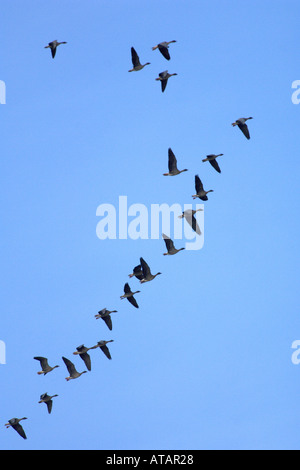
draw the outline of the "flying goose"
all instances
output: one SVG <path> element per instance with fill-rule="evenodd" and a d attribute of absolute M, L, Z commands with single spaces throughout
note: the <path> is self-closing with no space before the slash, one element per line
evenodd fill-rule
<path fill-rule="evenodd" d="M 68 359 L 64 357 L 62 357 L 63 360 L 65 364 L 70 375 L 69 377 L 66 377 L 66 381 L 70 381 L 70 380 L 79 378 L 82 375 L 87 372 L 86 370 L 80 373 L 78 372 L 77 371 L 73 363 Z"/>
<path fill-rule="evenodd" d="M 150 63 L 148 62 L 143 65 L 140 62 L 139 56 L 138 55 L 136 51 L 132 46 L 131 48 L 131 56 L 132 60 L 133 68 L 128 71 L 130 72 L 139 71 L 143 69 L 146 65 L 150 65 Z"/>
<path fill-rule="evenodd" d="M 250 118 L 240 118 L 233 123 L 232 122 L 232 126 L 238 126 L 239 128 L 243 133 L 248 140 L 250 139 L 250 135 L 248 127 L 246 123 L 246 121 L 253 119 L 253 117 L 248 117 Z"/>
<path fill-rule="evenodd" d="M 98 346 L 109 360 L 113 359 L 111 357 L 111 356 L 110 352 L 107 346 L 105 346 L 109 343 L 114 341 L 115 340 L 104 341 L 106 340 L 102 340 L 98 342 L 96 348 L 95 346 L 95 350 Z"/>
<path fill-rule="evenodd" d="M 177 73 L 169 74 L 168 71 L 164 71 L 164 72 L 159 73 L 159 77 L 154 80 L 159 81 L 161 81 L 161 86 L 162 92 L 164 92 L 166 88 L 167 84 L 169 78 L 173 76 L 177 76 L 178 75 Z"/>
<path fill-rule="evenodd" d="M 203 187 L 203 185 L 198 175 L 196 175 L 195 178 L 195 184 L 196 194 L 192 196 L 193 198 L 194 199 L 199 198 L 204 201 L 207 201 L 208 199 L 207 194 L 211 192 L 215 192 L 213 190 L 205 191 Z"/>
<path fill-rule="evenodd" d="M 53 40 L 55 41 L 49 42 L 49 44 L 44 48 L 50 48 L 51 50 L 53 60 L 56 54 L 57 47 L 62 44 L 67 44 L 67 42 L 58 42 L 57 40 Z"/>
<path fill-rule="evenodd" d="M 58 395 L 56 394 L 52 396 L 50 396 L 46 393 L 45 393 L 40 396 L 40 401 L 37 403 L 45 403 L 47 406 L 48 413 L 51 414 L 53 402 L 52 400 L 54 397 L 58 397 Z"/>
<path fill-rule="evenodd" d="M 105 308 L 104 308 L 95 315 L 96 320 L 97 319 L 101 318 L 105 323 L 110 330 L 112 330 L 112 322 L 110 314 L 113 313 L 117 313 L 117 311 L 116 310 L 110 311 Z"/>
<path fill-rule="evenodd" d="M 217 161 L 216 160 L 217 157 L 222 156 L 224 155 L 222 154 L 217 154 L 219 155 L 210 154 L 212 155 L 207 155 L 207 157 L 201 161 L 204 162 L 209 161 L 209 162 L 215 170 L 219 173 L 221 173 L 221 170 Z"/>
<path fill-rule="evenodd" d="M 90 370 L 91 372 L 91 359 L 89 354 L 88 353 L 89 350 L 94 349 L 95 349 L 95 346 L 90 348 L 88 348 L 83 345 L 80 346 L 76 348 L 77 350 L 77 351 L 72 353 L 75 355 L 79 355 L 80 357 L 84 362 L 89 372 Z"/>
<path fill-rule="evenodd" d="M 37 372 L 38 375 L 45 375 L 50 372 L 54 370 L 54 369 L 59 367 L 59 365 L 52 367 L 49 366 L 47 358 L 43 357 L 34 357 L 34 359 L 39 361 L 41 365 L 42 371 Z"/>
<path fill-rule="evenodd" d="M 133 270 L 133 273 L 129 274 L 129 276 L 130 278 L 135 277 L 139 280 L 143 279 L 143 274 L 142 270 L 141 265 L 136 266 Z"/>
<path fill-rule="evenodd" d="M 139 282 L 142 283 L 143 283 L 151 281 L 157 276 L 163 274 L 159 272 L 158 273 L 154 275 L 152 274 L 149 266 L 141 256 L 140 261 L 142 268 L 144 278 Z"/>
<path fill-rule="evenodd" d="M 174 255 L 178 253 L 180 251 L 185 250 L 185 248 L 176 249 L 174 245 L 174 243 L 169 237 L 164 234 L 162 234 L 164 240 L 166 245 L 167 251 L 167 253 L 163 253 L 163 255 Z"/>
<path fill-rule="evenodd" d="M 133 296 L 137 293 L 140 293 L 140 291 L 132 292 L 128 283 L 125 283 L 124 288 L 124 295 L 120 296 L 121 299 L 127 298 L 127 299 L 134 307 L 139 308 L 139 307 L 136 300 Z M 141 280 L 140 282 L 142 282 Z"/>
<path fill-rule="evenodd" d="M 178 216 L 180 218 L 185 218 L 185 219 L 195 232 L 199 235 L 201 235 L 201 231 L 199 226 L 195 217 L 196 212 L 201 211 L 203 211 L 204 210 L 200 208 L 196 210 L 189 209 L 183 212 L 182 215 Z"/>
<path fill-rule="evenodd" d="M 162 175 L 167 176 L 174 176 L 180 174 L 180 173 L 188 171 L 187 169 L 182 170 L 178 170 L 177 165 L 177 160 L 171 148 L 169 148 L 168 151 L 168 163 L 169 173 L 165 173 Z"/>
<path fill-rule="evenodd" d="M 14 418 L 10 419 L 5 425 L 7 429 L 10 427 L 12 427 L 23 439 L 27 439 L 27 437 L 22 426 L 21 427 L 20 421 L 24 420 L 28 420 L 27 419 L 26 417 L 20 418 L 22 419 Z"/>
<path fill-rule="evenodd" d="M 168 49 L 170 44 L 173 43 L 178 42 L 175 40 L 171 40 L 173 41 L 166 42 L 162 42 L 157 45 L 153 47 L 152 48 L 153 51 L 157 49 L 159 49 L 159 50 L 164 57 L 168 60 L 170 60 L 170 55 Z"/>

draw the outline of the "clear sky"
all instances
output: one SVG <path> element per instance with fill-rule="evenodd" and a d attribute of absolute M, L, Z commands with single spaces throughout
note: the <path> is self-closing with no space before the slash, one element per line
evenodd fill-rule
<path fill-rule="evenodd" d="M 6 104 L 1 106 L 1 284 L 2 294 L 0 340 L 5 343 L 6 364 L 0 364 L 0 449 L 299 449 L 300 397 L 300 368 L 291 363 L 292 341 L 300 339 L 299 296 L 299 105 L 292 104 L 292 82 L 299 79 L 299 1 L 180 0 L 89 0 L 65 1 L 1 0 L 2 36 L 0 79 L 6 83 Z M 205 205 L 205 241 L 202 251 L 184 251 L 172 257 L 164 256 L 164 240 L 98 240 L 96 208 L 103 203 L 118 205 L 119 196 L 127 196 L 129 204 L 193 204 L 195 173 L 200 175 L 206 189 L 214 189 Z M 111 362 L 98 350 L 91 351 L 92 371 L 74 381 L 66 382 L 67 371 L 61 357 L 72 359 L 80 372 L 85 369 L 83 362 L 72 354 L 79 345 L 93 346 L 102 339 L 110 340 Z M 135 278 L 130 282 L 140 306 L 139 311 L 120 298 L 125 282 L 142 255 L 155 273 L 163 273 L 152 282 L 141 286 Z M 167 169 L 167 148 L 172 147 L 180 168 L 190 170 L 173 178 L 161 176 Z M 4 426 L 9 418 L 25 416 L 26 441 Z M 36 375 L 40 365 L 32 357 L 45 356 L 60 367 L 45 377 Z M 139 73 L 127 73 L 131 66 L 130 46 L 135 46 L 142 62 L 152 62 Z M 251 141 L 230 124 L 238 118 L 250 116 Z M 93 316 L 103 308 L 114 309 L 112 331 Z M 170 63 L 153 47 L 159 42 L 173 40 Z M 170 79 L 164 94 L 155 79 L 164 69 L 179 75 Z M 210 153 L 224 153 L 219 159 L 221 175 L 201 159 Z M 51 416 L 38 398 L 44 393 L 57 394 Z M 45 45 L 55 39 L 68 42 L 58 48 L 54 61 Z"/>

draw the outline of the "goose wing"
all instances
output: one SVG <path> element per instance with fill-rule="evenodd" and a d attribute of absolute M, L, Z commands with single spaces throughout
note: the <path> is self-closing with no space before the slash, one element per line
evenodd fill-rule
<path fill-rule="evenodd" d="M 127 294 L 131 293 L 131 291 L 130 287 L 128 283 L 127 282 L 124 286 L 124 293 Z"/>
<path fill-rule="evenodd" d="M 221 173 L 221 170 L 217 161 L 215 160 L 217 159 L 211 159 L 213 160 L 209 160 L 209 162 L 215 170 L 219 173 Z"/>
<path fill-rule="evenodd" d="M 136 67 L 140 65 L 141 65 L 140 62 L 139 57 L 136 51 L 132 46 L 131 49 L 131 53 L 132 63 L 134 67 Z"/>
<path fill-rule="evenodd" d="M 107 316 L 102 317 L 103 320 L 106 324 L 110 331 L 111 329 L 112 331 L 112 323 L 111 316 L 109 315 L 105 315 Z"/>
<path fill-rule="evenodd" d="M 177 170 L 177 160 L 171 148 L 169 148 L 168 151 L 168 162 L 169 172 L 171 173 L 176 170 Z"/>
<path fill-rule="evenodd" d="M 109 350 L 107 346 L 106 345 L 102 345 L 101 347 L 100 345 L 100 348 L 103 352 L 107 358 L 111 360 L 111 355 Z"/>
<path fill-rule="evenodd" d="M 133 272 L 135 276 L 138 280 L 142 280 L 143 279 L 143 275 L 141 265 L 139 265 L 134 268 Z"/>
<path fill-rule="evenodd" d="M 80 353 L 80 357 L 84 362 L 89 372 L 90 370 L 91 372 L 91 360 L 90 355 L 86 352 L 81 354 Z"/>
<path fill-rule="evenodd" d="M 150 268 L 143 258 L 141 256 L 140 261 L 144 277 L 145 278 L 150 274 L 151 274 Z"/>
<path fill-rule="evenodd" d="M 158 45 L 158 48 L 162 55 L 168 60 L 170 60 L 170 55 L 168 49 L 169 48 L 165 45 L 161 43 L 161 44 Z"/>
<path fill-rule="evenodd" d="M 242 122 L 238 122 L 238 126 L 239 128 L 243 133 L 248 140 L 250 139 L 250 135 L 249 130 L 247 124 Z"/>
<path fill-rule="evenodd" d="M 27 437 L 23 428 L 21 424 L 19 423 L 15 424 L 12 424 L 13 429 L 24 439 L 27 439 Z"/>
<path fill-rule="evenodd" d="M 39 361 L 41 365 L 42 369 L 42 370 L 46 370 L 49 366 L 47 358 L 43 357 L 34 357 L 34 359 Z"/>
<path fill-rule="evenodd" d="M 195 187 L 197 195 L 200 191 L 203 191 L 203 186 L 202 182 L 197 174 L 195 177 Z"/>
<path fill-rule="evenodd" d="M 64 357 L 62 357 L 63 360 L 71 377 L 75 373 L 77 373 L 76 369 L 73 363 L 68 359 Z"/>
<path fill-rule="evenodd" d="M 168 237 L 164 234 L 163 235 L 163 236 L 168 252 L 174 250 L 172 249 L 176 249 L 175 248 L 173 241 Z"/>
<path fill-rule="evenodd" d="M 133 296 L 128 297 L 127 299 L 135 308 L 139 308 L 139 307 L 136 300 Z"/>

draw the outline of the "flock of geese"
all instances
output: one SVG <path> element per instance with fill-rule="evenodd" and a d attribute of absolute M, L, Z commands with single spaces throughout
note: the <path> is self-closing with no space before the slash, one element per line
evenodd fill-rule
<path fill-rule="evenodd" d="M 68 371 L 68 375 L 66 381 L 74 380 L 91 370 L 91 359 L 89 351 L 99 348 L 110 361 L 111 355 L 107 344 L 115 340 L 106 341 L 102 340 L 95 345 L 89 348 L 83 345 L 77 347 L 73 355 L 79 356 L 85 364 L 87 370 L 78 372 L 73 362 L 65 357 L 61 357 Z M 129 274 L 129 278 L 136 278 L 142 284 L 152 281 L 161 273 L 152 274 L 149 266 L 141 256 L 140 264 L 134 267 L 133 272 Z M 177 166 L 177 160 L 171 148 L 168 148 L 168 166 L 169 172 L 162 175 L 165 176 L 175 176 L 187 171 L 187 169 L 179 170 Z M 186 210 L 179 217 L 184 218 L 198 235 L 201 235 L 201 231 L 197 223 L 195 216 L 196 212 L 203 209 Z M 205 191 L 203 184 L 198 175 L 195 175 L 195 192 L 193 199 L 200 198 L 203 202 L 208 200 L 207 194 L 214 191 L 212 190 Z M 58 365 L 50 366 L 46 357 L 38 356 L 33 358 L 40 363 L 41 370 L 36 373 L 39 375 L 46 375 L 61 366 Z M 28 439 L 20 422 L 28 418 L 24 417 L 22 418 L 12 418 L 4 425 L 8 428 L 11 427 L 24 439 Z M 140 308 L 134 296 L 141 291 L 132 291 L 127 281 L 124 286 L 124 294 L 120 296 L 120 299 L 127 299 L 130 304 L 136 308 Z M 102 319 L 110 331 L 112 330 L 112 323 L 111 314 L 117 312 L 116 310 L 108 310 L 104 308 L 95 315 L 95 319 Z M 141 64 L 139 57 L 135 49 L 131 47 L 131 56 L 133 68 L 128 72 L 136 72 L 141 70 L 150 63 Z M 177 41 L 173 40 L 168 42 L 162 42 L 151 48 L 153 51 L 158 49 L 164 58 L 169 61 L 170 60 L 169 45 Z M 162 233 L 167 252 L 162 255 L 174 255 L 186 248 L 176 249 L 172 240 L 166 235 Z M 250 134 L 246 121 L 253 119 L 252 117 L 237 119 L 231 126 L 238 126 L 248 140 L 250 139 Z M 45 403 L 49 414 L 52 412 L 53 398 L 58 397 L 57 393 L 51 396 L 44 392 L 40 397 L 39 403 Z M 161 82 L 161 91 L 165 91 L 169 78 L 177 75 L 176 73 L 170 74 L 167 70 L 160 73 L 156 80 Z M 220 167 L 216 159 L 224 154 L 212 154 L 205 157 L 202 162 L 209 162 L 218 173 L 222 173 Z M 49 43 L 45 48 L 50 48 L 53 60 L 56 55 L 57 47 L 62 44 L 67 44 L 67 42 L 59 42 L 56 40 Z"/>

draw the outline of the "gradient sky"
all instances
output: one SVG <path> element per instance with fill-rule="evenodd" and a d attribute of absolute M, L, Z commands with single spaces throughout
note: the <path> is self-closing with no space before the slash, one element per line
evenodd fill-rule
<path fill-rule="evenodd" d="M 300 367 L 291 363 L 292 341 L 300 339 L 298 300 L 299 278 L 299 105 L 292 104 L 292 82 L 300 79 L 298 38 L 300 9 L 299 0 L 269 0 L 246 2 L 234 0 L 70 1 L 1 0 L 2 38 L 0 79 L 6 83 L 6 104 L 1 106 L 1 272 L 2 306 L 0 340 L 6 344 L 6 364 L 1 366 L 0 449 L 171 449 L 299 449 L 300 395 Z M 195 174 L 199 174 L 206 189 L 214 189 L 205 205 L 205 244 L 201 251 L 184 251 L 173 257 L 163 257 L 164 240 L 98 240 L 96 208 L 105 202 L 117 206 L 120 194 L 128 197 L 128 204 L 192 204 Z M 99 350 L 91 351 L 92 371 L 75 381 L 66 382 L 67 371 L 60 357 L 73 359 L 79 371 L 84 370 L 83 362 L 72 354 L 80 343 L 90 347 L 102 339 L 115 341 L 110 346 L 113 361 L 108 361 Z M 125 282 L 142 255 L 155 273 L 160 270 L 163 275 L 142 287 L 135 278 L 130 284 L 138 293 L 139 311 L 120 298 Z M 172 147 L 180 167 L 190 170 L 174 178 L 165 178 L 168 147 Z M 25 416 L 26 442 L 4 425 L 9 418 Z M 36 375 L 40 364 L 32 359 L 35 355 L 48 356 L 50 364 L 61 367 L 45 377 Z M 152 62 L 143 71 L 129 74 L 131 45 L 135 47 L 142 62 Z M 93 315 L 103 308 L 115 309 L 112 332 Z M 250 116 L 251 141 L 247 141 L 239 129 L 230 126 L 237 118 Z M 159 42 L 173 40 L 170 63 L 151 47 Z M 220 159 L 221 175 L 201 159 L 211 153 L 224 153 Z M 57 394 L 51 416 L 44 405 L 37 404 L 41 393 Z M 164 94 L 155 78 L 166 69 L 179 75 L 170 79 Z M 54 61 L 45 45 L 55 39 L 69 43 L 59 47 Z"/>

